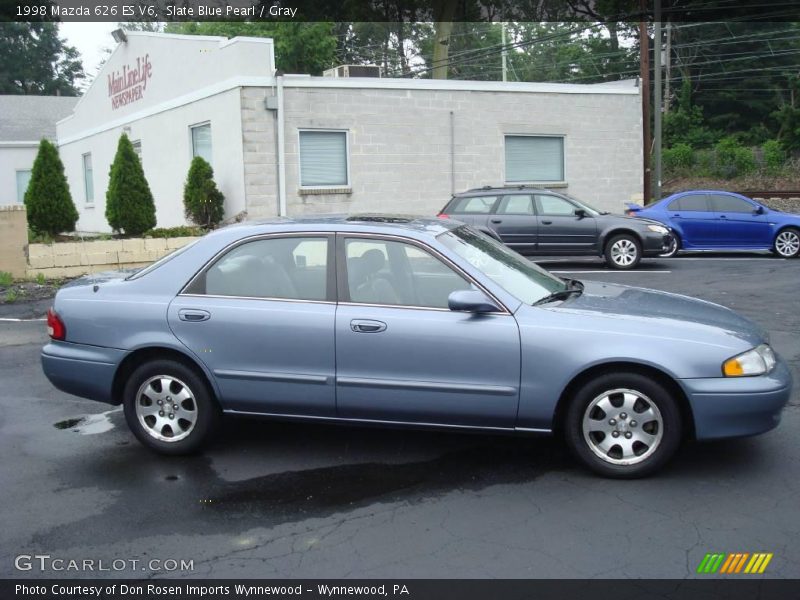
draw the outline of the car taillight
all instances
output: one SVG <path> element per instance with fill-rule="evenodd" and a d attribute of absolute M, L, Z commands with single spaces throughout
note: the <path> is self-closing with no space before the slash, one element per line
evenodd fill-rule
<path fill-rule="evenodd" d="M 635 216 L 637 212 L 637 211 L 630 209 L 629 209 L 624 213 L 628 216 Z"/>
<path fill-rule="evenodd" d="M 47 313 L 47 327 L 49 336 L 54 340 L 58 340 L 62 341 L 65 340 L 66 334 L 66 329 L 64 323 L 55 311 L 51 307 Z"/>
<path fill-rule="evenodd" d="M 448 219 L 450 218 L 448 214 L 444 213 L 439 213 L 437 216 L 438 218 L 443 219 Z"/>

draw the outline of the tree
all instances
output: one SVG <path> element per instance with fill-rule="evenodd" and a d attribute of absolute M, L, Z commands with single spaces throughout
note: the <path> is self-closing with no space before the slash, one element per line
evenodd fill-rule
<path fill-rule="evenodd" d="M 78 51 L 73 47 L 66 45 L 65 40 L 58 36 L 58 23 L 40 22 L 0 22 L 0 94 L 60 95 L 73 96 L 78 95 L 77 82 L 85 77 L 81 60 Z"/>
<path fill-rule="evenodd" d="M 195 156 L 192 161 L 184 188 L 184 204 L 186 218 L 201 226 L 211 228 L 217 225 L 222 219 L 224 215 L 224 195 L 219 191 L 213 178 L 213 169 L 209 163 L 200 156 Z"/>
<path fill-rule="evenodd" d="M 42 138 L 32 169 L 31 178 L 24 197 L 29 227 L 37 233 L 46 233 L 52 236 L 67 231 L 74 231 L 79 216 L 72 199 L 62 163 L 56 147 L 50 142 Z"/>
<path fill-rule="evenodd" d="M 119 141 L 117 151 L 109 172 L 109 184 L 106 196 L 106 207 L 105 214 L 109 224 L 115 231 L 121 231 L 128 235 L 139 235 L 156 226 L 156 217 L 153 197 L 143 171 L 141 164 L 127 135 L 122 134 Z"/>
<path fill-rule="evenodd" d="M 211 22 L 175 22 L 166 24 L 165 32 L 172 33 L 199 35 L 212 35 L 232 38 L 236 36 L 267 37 L 274 38 L 276 69 L 286 73 L 301 73 L 319 75 L 322 71 L 335 65 L 336 39 L 333 34 L 333 24 L 325 22 L 292 22 L 270 21 L 247 22 L 235 21 L 215 21 Z"/>

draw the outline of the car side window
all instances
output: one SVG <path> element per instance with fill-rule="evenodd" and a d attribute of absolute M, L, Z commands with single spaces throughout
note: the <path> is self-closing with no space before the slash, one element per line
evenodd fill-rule
<path fill-rule="evenodd" d="M 448 309 L 448 297 L 453 291 L 471 289 L 471 284 L 463 277 L 430 253 L 412 244 L 388 240 L 360 238 L 347 238 L 345 242 L 345 253 L 347 273 L 347 282 L 350 301 L 356 303 Z"/>
<path fill-rule="evenodd" d="M 690 194 L 672 201 L 668 206 L 668 210 L 673 211 L 703 212 L 707 212 L 711 210 L 708 204 L 706 195 L 702 194 Z"/>
<path fill-rule="evenodd" d="M 715 194 L 710 196 L 711 204 L 715 212 L 730 213 L 752 213 L 756 207 L 743 199 L 732 196 L 720 194 Z"/>
<path fill-rule="evenodd" d="M 571 203 L 561 197 L 549 195 L 536 195 L 536 203 L 537 213 L 541 216 L 569 216 L 574 215 L 576 207 Z"/>
<path fill-rule="evenodd" d="M 515 195 L 508 195 L 503 198 L 498 207 L 497 212 L 499 214 L 509 214 L 534 215 L 532 196 L 528 195 L 517 194 Z"/>
<path fill-rule="evenodd" d="M 496 202 L 498 197 L 494 196 L 487 196 L 483 197 L 471 197 L 459 198 L 454 205 L 452 212 L 458 213 L 475 214 L 489 214 L 492 210 Z"/>
<path fill-rule="evenodd" d="M 323 301 L 327 299 L 328 238 L 324 237 L 298 237 L 267 238 L 244 243 L 233 248 L 217 260 L 198 277 L 192 283 L 187 290 L 188 293 L 207 295 Z"/>

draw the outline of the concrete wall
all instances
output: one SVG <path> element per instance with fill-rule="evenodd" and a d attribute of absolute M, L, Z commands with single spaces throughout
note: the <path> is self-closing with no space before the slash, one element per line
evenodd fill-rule
<path fill-rule="evenodd" d="M 11 144 L 0 144 L 0 206 L 17 204 L 17 193 L 16 170 L 31 170 L 38 150 L 38 142 L 33 145 L 19 143 Z"/>
<path fill-rule="evenodd" d="M 10 206 L 0 206 L 0 271 L 10 272 L 15 277 L 25 277 L 27 264 L 25 252 L 28 241 L 27 220 L 24 206 L 14 205 Z"/>
<path fill-rule="evenodd" d="M 195 237 L 181 237 L 167 239 L 143 238 L 103 241 L 67 242 L 51 244 L 31 244 L 28 248 L 28 259 L 27 276 L 35 276 L 40 273 L 48 278 L 71 277 L 86 274 L 125 268 L 142 267 L 160 258 L 166 254 L 196 239 Z"/>
<path fill-rule="evenodd" d="M 638 93 L 564 93 L 410 89 L 328 88 L 319 83 L 319 87 L 285 87 L 286 188 L 289 215 L 325 212 L 384 211 L 429 214 L 438 212 L 451 195 L 451 178 L 455 178 L 455 192 L 485 185 L 503 185 L 505 177 L 504 140 L 505 134 L 552 134 L 565 135 L 566 191 L 602 210 L 622 211 L 624 202 L 640 197 L 642 182 L 642 136 L 640 100 Z M 263 110 L 264 98 L 274 92 L 269 88 L 242 88 L 245 183 L 250 216 L 276 215 L 277 195 L 275 125 L 274 112 Z M 302 128 L 346 129 L 349 133 L 351 189 L 338 193 L 300 190 L 299 179 L 298 130 Z M 451 165 L 451 138 L 456 153 Z M 454 125 L 451 137 L 450 111 Z"/>

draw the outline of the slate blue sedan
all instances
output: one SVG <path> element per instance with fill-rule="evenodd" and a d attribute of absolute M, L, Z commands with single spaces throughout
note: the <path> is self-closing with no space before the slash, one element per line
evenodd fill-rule
<path fill-rule="evenodd" d="M 785 213 L 765 206 L 747 197 L 731 192 L 715 190 L 694 190 L 674 194 L 644 208 L 635 204 L 628 204 L 627 214 L 656 220 L 671 228 L 673 235 L 673 241 L 668 251 L 660 256 L 667 257 L 673 256 L 680 250 L 719 250 L 758 251 L 771 250 L 781 258 L 792 258 L 800 255 L 800 214 Z"/>
<path fill-rule="evenodd" d="M 791 375 L 758 326 L 727 308 L 688 297 L 625 286 L 563 279 L 551 275 L 490 237 L 458 221 L 394 216 L 359 215 L 240 224 L 216 231 L 138 272 L 84 277 L 60 289 L 47 319 L 51 340 L 42 351 L 43 372 L 58 389 L 109 404 L 122 404 L 129 427 L 144 445 L 168 455 L 195 451 L 210 439 L 224 414 L 309 421 L 442 428 L 527 434 L 558 433 L 585 465 L 609 477 L 638 477 L 662 467 L 686 437 L 708 439 L 757 434 L 774 428 L 790 395 Z"/>

